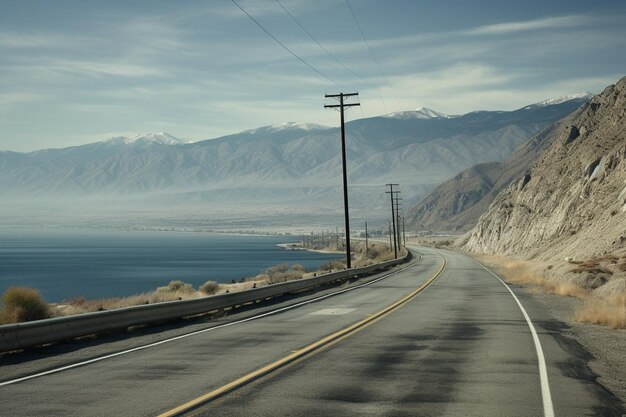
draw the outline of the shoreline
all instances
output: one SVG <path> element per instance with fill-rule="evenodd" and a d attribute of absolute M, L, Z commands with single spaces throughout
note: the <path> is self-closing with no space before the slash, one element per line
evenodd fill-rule
<path fill-rule="evenodd" d="M 68 229 L 39 229 L 25 228 L 20 230 L 0 228 L 0 237 L 6 244 L 0 252 L 0 259 L 7 260 L 0 265 L 0 295 L 11 287 L 26 287 L 37 289 L 47 302 L 61 304 L 75 298 L 96 299 L 123 298 L 151 291 L 175 279 L 181 279 L 197 287 L 210 279 L 225 284 L 262 273 L 266 269 L 279 264 L 301 264 L 308 269 L 317 269 L 325 263 L 336 260 L 337 255 L 308 252 L 289 252 L 277 247 L 277 243 L 296 242 L 291 236 L 252 235 L 217 233 L 163 232 L 95 230 L 78 228 Z"/>
<path fill-rule="evenodd" d="M 342 251 L 323 250 L 313 249 L 301 247 L 296 244 L 292 243 L 281 243 L 276 245 L 277 246 L 290 251 L 305 251 L 317 253 L 328 254 L 336 254 L 340 255 L 346 253 Z"/>

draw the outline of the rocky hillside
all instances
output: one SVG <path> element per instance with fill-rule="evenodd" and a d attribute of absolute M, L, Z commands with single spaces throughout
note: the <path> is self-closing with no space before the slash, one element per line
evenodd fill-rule
<path fill-rule="evenodd" d="M 621 253 L 626 244 L 626 77 L 616 84 L 609 86 L 572 117 L 556 126 L 549 134 L 554 136 L 551 145 L 541 154 L 527 174 L 521 176 L 498 195 L 476 225 L 461 241 L 465 249 L 479 252 L 494 253 L 546 260 L 588 259 Z"/>
<path fill-rule="evenodd" d="M 548 148 L 558 137 L 563 126 L 569 125 L 571 119 L 583 110 L 579 109 L 557 122 L 551 125 L 517 149 L 506 161 L 480 164 L 471 167 L 435 188 L 430 194 L 419 203 L 408 210 L 406 216 L 410 230 L 422 233 L 451 233 L 466 232 L 476 225 L 479 218 L 489 207 L 498 194 L 513 182 L 526 175 L 538 156 Z"/>

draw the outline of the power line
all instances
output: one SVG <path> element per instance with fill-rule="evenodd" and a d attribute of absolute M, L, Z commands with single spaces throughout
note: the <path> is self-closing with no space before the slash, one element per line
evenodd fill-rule
<path fill-rule="evenodd" d="M 231 0 L 241 11 L 249 17 L 252 21 L 285 50 L 305 65 L 327 80 L 343 88 L 347 88 L 338 82 L 326 75 L 316 68 L 307 62 L 302 58 L 295 53 L 285 45 L 271 33 L 252 16 L 240 5 L 238 4 L 236 0 Z"/>
<path fill-rule="evenodd" d="M 301 29 L 310 39 L 314 42 L 329 56 L 335 61 L 348 71 L 354 76 L 360 80 L 364 83 L 369 84 L 369 83 L 340 60 L 318 41 L 304 26 L 279 0 L 275 0 L 276 2 L 283 10 Z M 362 107 L 359 107 L 364 118 L 365 116 Z"/>
<path fill-rule="evenodd" d="M 388 79 L 383 72 L 380 65 L 375 57 L 371 48 L 358 22 L 351 6 L 348 0 L 345 0 L 349 10 L 358 29 L 368 49 L 370 54 L 378 69 L 381 75 L 387 84 L 391 89 L 394 95 L 400 111 L 401 110 L 398 96 L 395 90 L 388 80 Z M 386 111 L 386 105 L 385 107 L 385 113 Z M 381 99 L 382 101 L 382 94 Z"/>
<path fill-rule="evenodd" d="M 302 30 L 308 37 L 312 40 L 329 56 L 354 76 L 366 84 L 368 82 L 360 76 L 360 75 L 356 73 L 344 63 L 340 60 L 319 42 L 301 23 L 279 0 L 275 0 L 279 5 L 285 12 Z"/>

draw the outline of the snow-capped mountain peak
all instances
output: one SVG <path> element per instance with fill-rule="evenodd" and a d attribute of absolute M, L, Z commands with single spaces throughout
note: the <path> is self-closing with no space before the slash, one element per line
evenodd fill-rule
<path fill-rule="evenodd" d="M 559 97 L 552 98 L 524 107 L 524 109 L 528 109 L 560 104 L 568 101 L 575 100 L 588 100 L 594 97 L 595 95 L 591 93 L 587 92 L 580 92 L 578 93 L 574 93 Z"/>
<path fill-rule="evenodd" d="M 388 114 L 386 117 L 390 118 L 401 119 L 432 119 L 443 118 L 447 119 L 452 117 L 451 116 L 431 109 L 426 107 L 420 107 L 414 110 L 398 112 Z"/>
<path fill-rule="evenodd" d="M 241 133 L 248 133 L 253 134 L 263 132 L 271 133 L 289 129 L 314 130 L 324 130 L 331 129 L 331 127 L 319 124 L 314 123 L 300 122 L 284 122 L 282 123 L 276 124 L 253 129 L 247 130 Z"/>
<path fill-rule="evenodd" d="M 156 133 L 142 133 L 127 137 L 124 136 L 114 137 L 102 142 L 104 143 L 124 145 L 139 144 L 148 144 L 155 143 L 167 145 L 174 145 L 185 144 L 186 142 L 175 137 L 166 132 L 160 132 Z"/>

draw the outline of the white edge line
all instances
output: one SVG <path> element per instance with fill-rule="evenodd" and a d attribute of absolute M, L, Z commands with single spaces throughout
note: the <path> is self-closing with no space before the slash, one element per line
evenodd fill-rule
<path fill-rule="evenodd" d="M 254 316 L 219 325 L 155 342 L 149 344 L 110 354 L 88 360 L 26 376 L 2 382 L 0 382 L 0 387 L 6 386 L 57 373 L 113 358 L 134 352 L 150 348 L 189 337 L 208 332 L 258 319 L 296 308 L 304 305 L 309 304 L 337 295 L 364 287 L 370 285 L 394 275 L 414 265 L 423 258 L 420 252 L 420 258 L 416 261 L 409 264 L 404 267 L 363 284 L 344 289 L 333 293 L 311 299 Z"/>
<path fill-rule="evenodd" d="M 511 294 L 517 303 L 527 323 L 532 335 L 538 359 L 539 371 L 543 404 L 544 414 L 545 417 L 555 417 L 548 377 L 547 368 L 543 351 L 537 332 L 528 314 L 518 298 L 508 285 L 500 277 L 480 263 L 474 260 L 475 263 L 495 277 L 504 285 Z"/>

